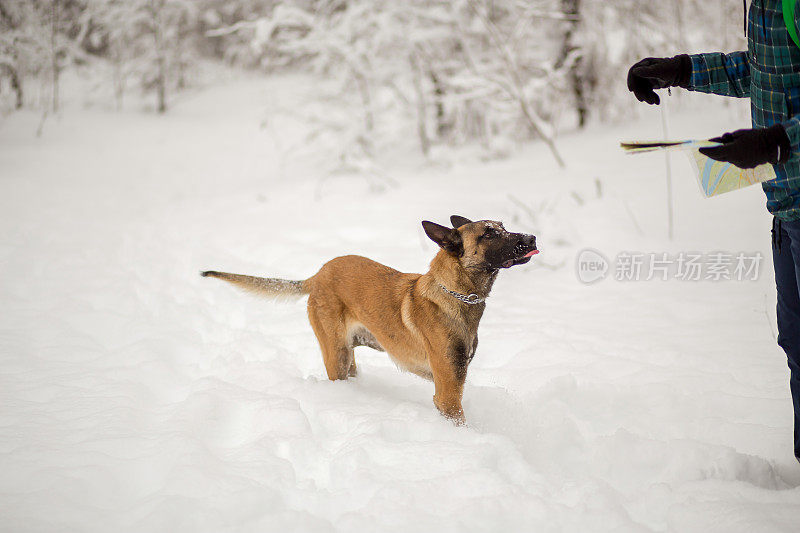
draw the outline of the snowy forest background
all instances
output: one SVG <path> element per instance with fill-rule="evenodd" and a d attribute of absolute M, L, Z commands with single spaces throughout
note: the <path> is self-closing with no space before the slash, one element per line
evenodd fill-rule
<path fill-rule="evenodd" d="M 585 126 L 590 121 L 616 121 L 631 114 L 635 101 L 618 89 L 629 65 L 646 55 L 670 55 L 684 51 L 731 49 L 743 43 L 741 6 L 728 0 L 698 2 L 629 0 L 607 1 L 565 0 L 412 0 L 400 2 L 385 0 L 1 0 L 0 5 L 0 109 L 4 114 L 28 106 L 55 113 L 64 97 L 63 78 L 71 73 L 90 83 L 79 88 L 83 104 L 166 112 L 183 94 L 214 80 L 203 66 L 213 62 L 268 75 L 302 71 L 318 75 L 317 106 L 310 102 L 302 109 L 285 110 L 314 125 L 313 138 L 334 137 L 341 156 L 368 157 L 399 138 L 415 137 L 418 149 L 427 155 L 433 146 L 478 142 L 491 151 L 503 153 L 509 142 L 534 138 L 544 141 L 560 164 L 564 160 L 554 141 L 559 130 Z M 330 114 L 332 101 L 340 112 Z"/>
<path fill-rule="evenodd" d="M 692 163 L 683 153 L 627 155 L 618 147 L 623 140 L 708 138 L 749 125 L 749 101 L 675 90 L 656 107 L 638 103 L 625 86 L 627 67 L 642 57 L 744 49 L 740 0 L 287 0 L 0 0 L 0 485 L 0 533 L 55 531 L 108 532 L 466 532 L 523 531 L 795 533 L 800 522 L 800 469 L 792 452 L 792 412 L 785 355 L 777 343 L 769 216 L 760 186 L 703 199 Z M 329 382 L 303 302 L 264 301 L 197 274 L 208 269 L 298 280 L 309 278 L 330 258 L 358 253 L 404 272 L 424 272 L 438 248 L 422 231 L 422 219 L 446 224 L 451 214 L 502 221 L 509 230 L 536 234 L 540 253 L 530 263 L 501 271 L 488 302 L 463 393 L 467 426 L 455 427 L 434 409 L 432 383 L 398 370 L 384 353 L 356 347 L 358 378 Z M 704 258 L 702 278 L 681 279 L 674 261 L 663 276 L 646 268 L 686 254 Z M 608 261 L 604 277 L 588 285 L 579 268 L 585 254 Z M 757 276 L 737 281 L 734 271 L 738 254 L 760 258 Z M 628 280 L 615 269 L 634 254 L 643 261 L 641 275 Z M 730 266 L 726 279 L 706 278 L 711 266 Z"/>

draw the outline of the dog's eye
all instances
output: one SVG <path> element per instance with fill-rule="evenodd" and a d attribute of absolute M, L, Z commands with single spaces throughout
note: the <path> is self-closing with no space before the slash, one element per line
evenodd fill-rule
<path fill-rule="evenodd" d="M 481 237 L 490 239 L 498 236 L 499 233 L 494 229 L 492 228 L 487 228 Z"/>

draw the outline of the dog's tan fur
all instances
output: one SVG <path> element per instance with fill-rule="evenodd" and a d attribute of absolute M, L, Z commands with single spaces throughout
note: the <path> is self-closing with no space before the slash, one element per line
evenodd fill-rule
<path fill-rule="evenodd" d="M 466 295 L 476 294 L 483 299 L 488 296 L 499 270 L 485 266 L 489 249 L 497 253 L 498 246 L 481 237 L 490 227 L 509 236 L 521 235 L 507 233 L 498 222 L 484 221 L 474 222 L 454 215 L 452 230 L 427 222 L 426 232 L 443 247 L 435 256 L 426 274 L 403 273 L 364 257 L 356 256 L 338 257 L 328 262 L 312 277 L 304 281 L 290 281 L 208 271 L 201 274 L 223 279 L 250 291 L 274 297 L 308 296 L 308 316 L 321 348 L 328 377 L 334 381 L 357 375 L 354 346 L 367 346 L 387 352 L 399 367 L 433 381 L 435 386 L 434 405 L 447 417 L 461 424 L 465 420 L 461 403 L 467 368 L 478 344 L 477 329 L 486 304 L 469 305 L 446 293 L 441 287 Z M 457 240 L 461 240 L 460 251 L 453 249 Z M 535 238 L 523 235 L 531 241 L 535 251 Z"/>

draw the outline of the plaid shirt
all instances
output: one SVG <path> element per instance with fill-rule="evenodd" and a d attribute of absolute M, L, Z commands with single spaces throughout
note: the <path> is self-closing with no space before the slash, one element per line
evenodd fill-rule
<path fill-rule="evenodd" d="M 772 214 L 786 221 L 800 219 L 800 49 L 793 42 L 786 28 L 780 0 L 752 0 L 748 15 L 748 52 L 741 51 L 728 54 L 716 53 L 690 55 L 693 68 L 688 90 L 738 97 L 751 97 L 752 127 L 761 128 L 780 123 L 784 126 L 792 145 L 792 155 L 787 163 L 774 165 L 777 178 L 761 184 L 767 196 L 767 208 Z"/>

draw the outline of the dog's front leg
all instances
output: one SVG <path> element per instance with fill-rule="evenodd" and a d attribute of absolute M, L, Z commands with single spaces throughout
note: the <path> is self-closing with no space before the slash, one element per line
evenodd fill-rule
<path fill-rule="evenodd" d="M 466 375 L 467 357 L 463 342 L 451 343 L 445 348 L 429 357 L 435 388 L 433 400 L 436 407 L 443 415 L 458 425 L 465 425 L 465 418 L 461 403 Z"/>

